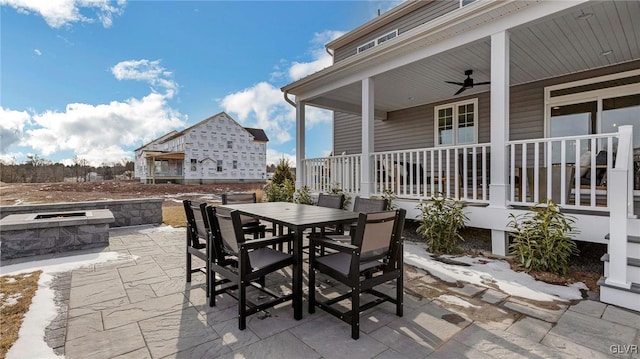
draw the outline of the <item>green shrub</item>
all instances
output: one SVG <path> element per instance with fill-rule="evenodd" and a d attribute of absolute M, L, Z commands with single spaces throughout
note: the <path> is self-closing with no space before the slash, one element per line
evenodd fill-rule
<path fill-rule="evenodd" d="M 376 198 L 385 199 L 387 200 L 387 205 L 386 210 L 390 210 L 397 209 L 397 206 L 393 203 L 397 198 L 397 197 L 394 192 L 391 188 L 386 188 L 381 196 L 372 196 L 372 198 Z"/>
<path fill-rule="evenodd" d="M 330 186 L 330 187 L 328 191 L 329 194 L 340 195 L 340 194 L 344 194 L 343 208 L 347 208 L 351 202 L 351 197 L 348 193 L 344 192 L 339 183 L 335 183 Z"/>
<path fill-rule="evenodd" d="M 279 183 L 273 182 L 265 186 L 264 191 L 266 198 L 266 202 L 293 202 L 293 196 L 295 191 L 295 187 L 293 182 L 289 179 L 284 179 L 283 183 Z"/>
<path fill-rule="evenodd" d="M 294 180 L 294 176 L 291 169 L 290 165 L 289 160 L 283 157 L 279 161 L 276 167 L 274 174 L 272 178 L 272 183 L 283 184 L 288 178 L 293 184 Z"/>
<path fill-rule="evenodd" d="M 309 187 L 305 186 L 301 188 L 297 190 L 296 190 L 293 196 L 293 200 L 295 203 L 313 205 L 315 204 L 310 194 L 310 192 Z"/>
<path fill-rule="evenodd" d="M 464 240 L 458 231 L 465 227 L 465 223 L 468 219 L 463 210 L 463 205 L 460 201 L 449 199 L 439 194 L 439 196 L 432 197 L 430 201 L 420 203 L 417 207 L 421 212 L 420 224 L 416 231 L 425 238 L 429 251 L 435 254 L 453 254 L 461 252 L 458 243 L 459 240 Z"/>
<path fill-rule="evenodd" d="M 513 241 L 510 245 L 510 253 L 527 271 L 534 270 L 546 271 L 561 275 L 568 273 L 570 255 L 578 253 L 577 247 L 571 236 L 578 233 L 573 227 L 574 219 L 560 212 L 560 208 L 553 200 L 549 200 L 545 203 L 540 203 L 530 208 L 532 211 L 516 216 L 510 213 L 508 226 L 514 230 Z"/>

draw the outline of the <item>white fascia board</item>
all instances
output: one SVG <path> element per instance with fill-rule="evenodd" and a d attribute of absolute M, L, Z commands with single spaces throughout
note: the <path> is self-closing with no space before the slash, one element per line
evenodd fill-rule
<path fill-rule="evenodd" d="M 317 73 L 290 85 L 283 87 L 283 91 L 290 93 L 295 88 L 296 100 L 309 101 L 322 94 L 362 80 L 438 54 L 488 37 L 495 33 L 514 28 L 519 26 L 574 7 L 589 0 L 569 0 L 567 1 L 541 1 L 529 4 L 518 12 L 497 19 L 455 36 L 439 40 L 447 30 L 468 20 L 457 15 L 453 20 L 444 15 L 440 21 L 436 20 L 426 24 L 428 27 L 419 26 L 402 34 L 392 41 L 387 42 L 373 48 L 359 55 L 355 55 Z M 482 15 L 512 3 L 512 1 L 506 2 L 491 2 L 482 7 L 474 8 L 474 12 L 467 15 L 474 17 Z M 430 45 L 424 46 L 429 42 L 436 42 Z M 363 70 L 359 71 L 360 66 Z"/>

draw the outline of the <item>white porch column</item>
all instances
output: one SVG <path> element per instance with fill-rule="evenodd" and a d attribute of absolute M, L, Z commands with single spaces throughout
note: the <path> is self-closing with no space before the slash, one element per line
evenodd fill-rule
<path fill-rule="evenodd" d="M 305 177 L 306 175 L 303 164 L 303 160 L 305 159 L 305 103 L 300 101 L 296 101 L 296 180 L 295 185 L 296 189 L 302 188 L 306 184 Z"/>
<path fill-rule="evenodd" d="M 490 92 L 491 103 L 490 117 L 491 151 L 490 149 L 491 162 L 490 207 L 499 208 L 506 208 L 508 188 L 508 173 L 507 169 L 508 163 L 506 143 L 509 138 L 509 69 L 510 65 L 509 52 L 509 34 L 506 30 L 491 35 L 491 83 Z M 508 243 L 507 233 L 503 230 L 492 229 L 492 253 L 499 255 L 507 255 Z"/>
<path fill-rule="evenodd" d="M 374 146 L 374 118 L 375 114 L 374 105 L 374 88 L 375 86 L 373 78 L 364 78 L 362 82 L 362 155 L 361 173 L 360 194 L 363 197 L 369 197 L 373 191 L 372 168 L 371 152 L 373 152 Z"/>

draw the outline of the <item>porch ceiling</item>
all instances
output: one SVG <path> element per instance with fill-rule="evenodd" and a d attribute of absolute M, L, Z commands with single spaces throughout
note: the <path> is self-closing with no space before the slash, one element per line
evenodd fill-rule
<path fill-rule="evenodd" d="M 640 59 L 640 1 L 605 1 L 586 3 L 559 14 L 531 23 L 510 30 L 510 56 L 511 60 L 510 83 L 516 85 Z M 474 81 L 479 82 L 490 80 L 490 37 L 390 70 L 375 76 L 375 105 L 378 117 L 387 112 L 450 99 L 459 87 L 443 81 L 463 81 L 465 70 L 472 69 Z M 309 101 L 310 105 L 359 114 L 361 105 L 361 83 L 358 81 L 321 95 Z M 466 91 L 460 96 L 472 95 L 489 90 L 489 86 L 480 86 Z M 610 54 L 602 55 L 610 50 Z"/>

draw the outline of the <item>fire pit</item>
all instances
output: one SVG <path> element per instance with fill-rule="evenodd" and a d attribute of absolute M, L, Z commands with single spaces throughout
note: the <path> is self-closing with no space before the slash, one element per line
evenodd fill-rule
<path fill-rule="evenodd" d="M 109 223 L 114 222 L 114 217 L 110 210 L 103 209 L 98 210 L 63 212 L 20 214 L 10 215 L 0 220 L 0 259 L 4 260 L 8 259 L 91 248 L 108 246 L 109 232 Z"/>

